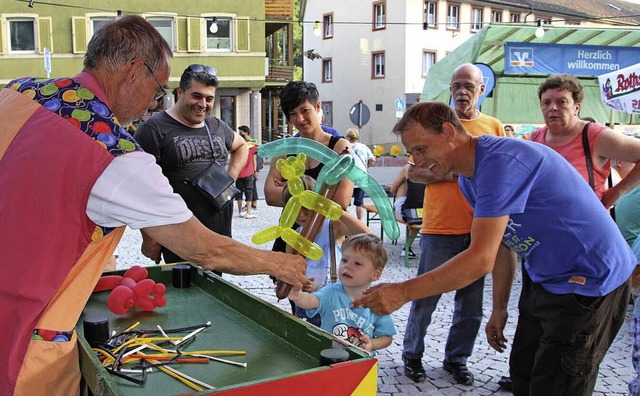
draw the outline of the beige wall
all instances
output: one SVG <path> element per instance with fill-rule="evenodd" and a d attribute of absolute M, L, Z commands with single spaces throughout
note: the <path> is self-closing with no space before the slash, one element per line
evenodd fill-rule
<path fill-rule="evenodd" d="M 361 129 L 361 141 L 366 144 L 392 145 L 396 143 L 396 138 L 390 131 L 397 120 L 394 102 L 396 98 L 404 98 L 407 93 L 422 93 L 425 81 L 422 71 L 422 51 L 435 51 L 437 62 L 475 34 L 471 29 L 472 7 L 483 7 L 483 23 L 489 23 L 492 10 L 501 10 L 503 22 L 509 23 L 511 11 L 507 8 L 479 2 L 457 1 L 437 0 L 438 26 L 423 31 L 424 0 L 387 0 L 387 26 L 384 30 L 372 31 L 373 1 L 316 0 L 308 1 L 304 16 L 306 21 L 323 21 L 323 14 L 334 13 L 334 36 L 331 40 L 313 36 L 313 23 L 304 23 L 304 51 L 312 50 L 323 58 L 331 58 L 333 66 L 333 83 L 322 83 L 322 59 L 311 60 L 304 57 L 304 79 L 317 84 L 322 100 L 333 102 L 333 127 L 344 133 L 347 128 L 353 127 L 348 113 L 352 106 L 362 99 L 371 112 L 371 120 Z M 384 79 L 371 79 L 371 52 L 385 50 L 386 66 Z M 459 30 L 448 30 L 446 26 L 448 3 L 460 5 L 459 20 Z M 537 15 L 532 14 L 527 17 L 527 21 L 533 23 Z M 520 14 L 522 23 L 527 12 L 514 10 Z M 383 111 L 375 111 L 376 104 L 382 105 Z M 354 25 L 354 21 L 368 22 Z"/>

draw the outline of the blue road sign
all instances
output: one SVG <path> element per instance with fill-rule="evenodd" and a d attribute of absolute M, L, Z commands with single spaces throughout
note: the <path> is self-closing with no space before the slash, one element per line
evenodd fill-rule
<path fill-rule="evenodd" d="M 361 99 L 360 101 L 352 106 L 349 112 L 350 121 L 359 128 L 360 128 L 368 122 L 370 118 L 370 111 L 368 107 L 364 104 Z"/>

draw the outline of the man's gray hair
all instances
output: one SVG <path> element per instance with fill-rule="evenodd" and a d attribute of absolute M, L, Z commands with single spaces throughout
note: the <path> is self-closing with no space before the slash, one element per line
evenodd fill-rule
<path fill-rule="evenodd" d="M 172 51 L 167 42 L 154 27 L 143 18 L 136 15 L 129 15 L 109 22 L 95 32 L 88 45 L 84 61 L 84 69 L 105 69 L 111 71 L 119 70 L 124 64 L 141 58 L 153 70 L 163 67 L 166 57 L 172 57 Z"/>

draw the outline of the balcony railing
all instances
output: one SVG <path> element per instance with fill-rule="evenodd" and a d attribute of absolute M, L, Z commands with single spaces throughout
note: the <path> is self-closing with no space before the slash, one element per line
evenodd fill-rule
<path fill-rule="evenodd" d="M 293 81 L 293 66 L 286 66 L 275 64 L 270 64 L 268 70 L 268 74 L 265 79 L 268 81 Z"/>
<path fill-rule="evenodd" d="M 267 20 L 271 19 L 275 20 L 282 19 L 293 19 L 293 0 L 265 0 L 265 17 Z"/>

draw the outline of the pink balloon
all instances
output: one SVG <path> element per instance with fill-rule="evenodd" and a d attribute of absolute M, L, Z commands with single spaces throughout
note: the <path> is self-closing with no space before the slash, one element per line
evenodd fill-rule
<path fill-rule="evenodd" d="M 133 290 L 128 287 L 122 285 L 117 287 L 109 294 L 107 301 L 107 305 L 112 312 L 117 315 L 121 315 L 126 313 L 134 304 L 134 298 L 135 298 Z"/>

